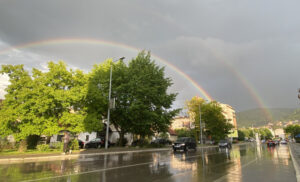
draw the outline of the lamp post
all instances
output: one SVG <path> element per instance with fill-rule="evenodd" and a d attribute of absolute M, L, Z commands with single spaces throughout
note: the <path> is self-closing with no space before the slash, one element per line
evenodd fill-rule
<path fill-rule="evenodd" d="M 201 102 L 199 105 L 199 110 L 200 124 L 200 143 L 202 146 L 202 124 L 201 111 Z"/>
<path fill-rule="evenodd" d="M 106 126 L 106 132 L 105 145 L 105 149 L 108 149 L 108 143 L 109 133 L 110 117 L 111 101 L 111 91 L 112 75 L 112 65 L 110 65 L 110 74 L 109 89 L 108 107 L 108 114 Z M 125 59 L 125 57 L 121 57 L 120 59 L 116 60 L 116 61 Z"/>

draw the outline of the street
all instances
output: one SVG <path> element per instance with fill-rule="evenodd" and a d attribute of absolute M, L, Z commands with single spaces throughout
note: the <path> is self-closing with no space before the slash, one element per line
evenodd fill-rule
<path fill-rule="evenodd" d="M 59 161 L 42 162 L 0 165 L 0 181 L 98 181 L 108 182 L 125 181 L 166 181 L 170 182 L 181 181 L 254 181 L 296 181 L 294 168 L 290 158 L 288 146 L 284 145 L 273 148 L 268 148 L 264 145 L 257 147 L 253 144 L 247 145 L 235 145 L 231 150 L 215 148 L 198 149 L 197 151 L 181 152 L 172 153 L 172 151 L 156 152 L 134 153 L 111 155 L 81 157 L 80 159 Z"/>

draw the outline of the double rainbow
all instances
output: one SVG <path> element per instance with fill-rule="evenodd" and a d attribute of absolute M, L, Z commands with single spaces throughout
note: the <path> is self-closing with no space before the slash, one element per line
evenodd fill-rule
<path fill-rule="evenodd" d="M 7 53 L 15 49 L 23 49 L 35 47 L 54 45 L 65 44 L 76 44 L 80 43 L 92 45 L 98 45 L 114 47 L 124 49 L 129 51 L 133 51 L 140 52 L 141 49 L 131 46 L 122 43 L 104 40 L 85 38 L 60 38 L 58 39 L 49 39 L 38 41 L 22 44 L 4 49 L 0 51 L 0 55 Z M 263 108 L 264 113 L 268 120 L 272 120 L 271 115 L 268 110 L 264 109 L 265 105 L 259 95 L 254 88 L 241 73 L 236 70 L 233 66 L 229 64 L 224 61 L 221 62 L 240 80 L 243 85 L 249 92 L 252 97 L 261 109 Z M 181 70 L 177 67 L 168 61 L 152 53 L 151 54 L 152 58 L 166 65 L 189 82 L 196 90 L 198 90 L 205 99 L 210 101 L 213 100 L 209 93 L 200 85 L 188 75 Z"/>

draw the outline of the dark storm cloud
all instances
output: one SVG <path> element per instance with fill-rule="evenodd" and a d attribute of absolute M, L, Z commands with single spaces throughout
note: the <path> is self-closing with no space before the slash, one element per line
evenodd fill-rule
<path fill-rule="evenodd" d="M 148 50 L 169 61 L 189 75 L 216 99 L 233 106 L 238 110 L 259 107 L 244 84 L 245 80 L 249 82 L 248 87 L 252 87 L 269 107 L 297 107 L 296 90 L 300 85 L 300 81 L 297 70 L 300 66 L 300 43 L 300 22 L 299 1 L 287 1 L 272 0 L 262 1 L 258 0 L 250 1 L 219 0 L 193 1 L 166 0 L 140 1 L 136 0 L 128 1 L 70 1 L 44 1 L 34 0 L 22 1 L 6 0 L 0 2 L 0 48 L 41 40 L 68 37 L 85 37 L 113 41 Z M 79 44 L 70 45 L 52 45 L 16 50 L 0 55 L 0 64 L 15 63 L 22 63 L 30 67 L 38 66 L 43 67 L 48 60 L 56 60 L 63 59 L 70 65 L 88 70 L 92 65 L 110 57 L 117 58 L 125 55 L 128 60 L 135 56 L 136 52 L 114 47 Z M 168 76 L 172 76 L 175 84 L 170 90 L 180 92 L 176 105 L 182 105 L 183 101 L 199 93 L 189 84 L 171 69 L 167 69 Z"/>

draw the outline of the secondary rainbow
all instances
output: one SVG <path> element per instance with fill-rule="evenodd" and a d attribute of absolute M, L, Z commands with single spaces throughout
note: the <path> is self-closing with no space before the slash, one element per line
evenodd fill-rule
<path fill-rule="evenodd" d="M 124 49 L 132 51 L 139 52 L 143 50 L 138 48 L 137 48 L 124 44 L 116 42 L 111 41 L 94 39 L 86 38 L 61 38 L 57 39 L 50 39 L 22 44 L 4 49 L 0 51 L 0 55 L 12 51 L 16 49 L 23 49 L 35 47 L 52 45 L 63 44 L 83 43 L 88 44 L 95 45 L 99 45 L 110 46 Z M 184 78 L 189 81 L 190 84 L 202 94 L 204 98 L 210 101 L 213 100 L 212 98 L 206 90 L 195 81 L 188 75 L 179 69 L 179 68 L 172 64 L 168 61 L 156 55 L 151 53 L 152 58 L 166 65 Z"/>

